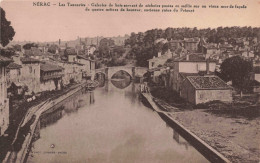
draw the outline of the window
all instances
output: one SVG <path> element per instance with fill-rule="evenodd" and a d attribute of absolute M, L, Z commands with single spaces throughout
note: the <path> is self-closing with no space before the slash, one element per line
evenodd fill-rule
<path fill-rule="evenodd" d="M 152 67 L 154 67 L 154 62 L 152 62 Z"/>
<path fill-rule="evenodd" d="M 30 65 L 29 70 L 29 72 L 32 73 L 32 67 Z"/>
<path fill-rule="evenodd" d="M 21 71 L 22 70 L 18 69 L 18 75 L 21 75 Z"/>

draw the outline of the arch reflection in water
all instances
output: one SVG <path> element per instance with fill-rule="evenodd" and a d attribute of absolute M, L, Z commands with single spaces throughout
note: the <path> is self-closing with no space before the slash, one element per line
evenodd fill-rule
<path fill-rule="evenodd" d="M 132 78 L 131 77 L 129 73 L 125 71 L 121 70 L 117 72 L 112 76 L 111 81 L 111 82 L 116 88 L 123 89 L 127 88 L 131 83 Z"/>

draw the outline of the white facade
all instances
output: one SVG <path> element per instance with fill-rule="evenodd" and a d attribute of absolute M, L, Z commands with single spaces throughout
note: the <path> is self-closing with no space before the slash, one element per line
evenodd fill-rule
<path fill-rule="evenodd" d="M 9 125 L 9 99 L 7 97 L 7 91 L 6 74 L 6 67 L 4 66 L 0 66 L 0 136 L 2 136 L 8 127 Z"/>

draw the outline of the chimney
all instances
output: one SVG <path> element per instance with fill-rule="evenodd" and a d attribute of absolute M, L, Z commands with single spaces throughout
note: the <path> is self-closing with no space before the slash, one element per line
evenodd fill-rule
<path fill-rule="evenodd" d="M 189 61 L 189 54 L 186 55 L 186 60 Z"/>
<path fill-rule="evenodd" d="M 209 59 L 210 58 L 206 59 L 206 74 L 209 75 Z"/>
<path fill-rule="evenodd" d="M 59 47 L 61 43 L 61 39 L 59 39 Z"/>

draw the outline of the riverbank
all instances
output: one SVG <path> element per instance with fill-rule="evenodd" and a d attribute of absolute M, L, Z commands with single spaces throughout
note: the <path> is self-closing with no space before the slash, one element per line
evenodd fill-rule
<path fill-rule="evenodd" d="M 149 93 L 142 93 L 142 95 L 147 103 L 151 106 L 151 108 L 159 114 L 164 121 L 175 130 L 177 130 L 181 135 L 183 137 L 191 144 L 193 145 L 193 147 L 197 149 L 200 153 L 204 155 L 204 157 L 208 159 L 210 162 L 223 163 L 229 163 L 230 161 L 226 158 L 224 156 L 209 145 L 199 137 L 192 132 L 183 125 L 180 123 L 169 114 L 169 112 L 168 112 L 163 109 L 163 112 L 161 109 L 163 108 L 154 101 L 154 97 Z"/>
<path fill-rule="evenodd" d="M 238 109 L 232 112 L 232 111 L 229 107 L 229 110 L 220 110 L 226 108 L 218 108 L 219 110 L 207 108 L 201 109 L 185 109 L 176 107 L 171 105 L 163 100 L 158 98 L 154 98 L 154 100 L 159 107 L 164 110 L 167 111 L 168 115 L 180 123 L 212 147 L 222 154 L 232 162 L 259 162 L 260 158 L 260 145 L 259 147 L 260 138 L 259 134 L 260 130 L 259 119 L 260 121 L 259 112 L 259 108 L 257 113 L 250 113 L 250 110 L 247 110 L 248 116 L 239 116 L 240 110 Z M 257 111 L 253 108 L 252 112 Z"/>
<path fill-rule="evenodd" d="M 19 151 L 19 153 L 14 153 L 14 155 L 18 155 L 15 157 L 22 157 L 18 159 L 19 161 L 24 159 L 25 155 L 24 153 L 27 153 L 27 149 L 29 146 L 31 142 L 36 125 L 41 114 L 54 106 L 83 88 L 86 84 L 86 82 L 82 82 L 84 83 L 73 85 L 67 89 L 64 90 L 60 92 L 57 96 L 53 96 L 48 98 L 44 101 L 41 101 L 41 103 L 30 108 L 29 108 L 24 117 L 19 124 L 15 137 L 11 144 L 17 144 L 17 141 L 21 141 L 20 140 L 16 140 L 18 134 L 19 135 L 25 137 L 25 139 L 23 139 L 23 142 L 18 142 L 19 145 L 21 149 L 17 150 L 13 149 L 16 151 Z M 12 154 L 13 156 L 13 152 L 8 152 L 5 158 L 6 163 L 7 162 L 11 161 L 8 159 L 13 159 Z M 28 132 L 20 134 L 20 128 L 28 128 L 29 130 Z M 27 125 L 31 120 L 34 115 L 34 122 L 33 120 L 32 124 Z M 11 148 L 7 148 L 7 150 L 12 151 Z M 8 157 L 11 156 L 11 158 Z"/>

